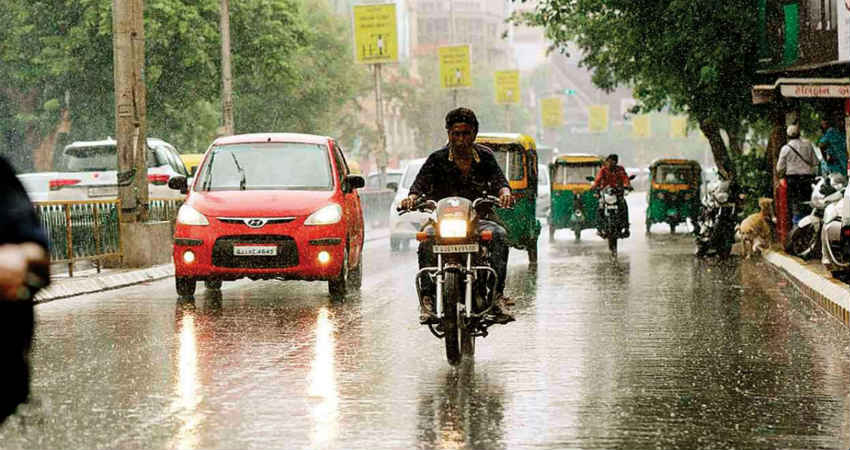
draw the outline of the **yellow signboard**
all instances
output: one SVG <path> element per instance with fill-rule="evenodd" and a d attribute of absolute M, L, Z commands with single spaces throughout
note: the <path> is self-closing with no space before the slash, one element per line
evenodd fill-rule
<path fill-rule="evenodd" d="M 452 89 L 472 86 L 470 63 L 470 48 L 468 44 L 463 45 L 445 46 L 438 48 L 441 87 Z"/>
<path fill-rule="evenodd" d="M 386 4 L 360 5 L 353 5 L 353 20 L 355 43 L 356 62 L 367 64 L 390 63 L 398 61 L 398 40 L 396 22 L 396 8 L 394 3 Z"/>
<path fill-rule="evenodd" d="M 687 116 L 672 116 L 670 124 L 670 137 L 675 139 L 676 138 L 687 138 Z"/>
<path fill-rule="evenodd" d="M 608 131 L 609 109 L 609 105 L 589 105 L 589 131 L 592 133 L 600 133 Z"/>
<path fill-rule="evenodd" d="M 520 101 L 520 88 L 519 79 L 520 75 L 518 70 L 508 70 L 506 71 L 496 71 L 494 74 L 494 81 L 497 104 L 518 104 Z"/>
<path fill-rule="evenodd" d="M 564 122 L 564 112 L 563 99 L 559 97 L 554 97 L 550 98 L 545 98 L 541 99 L 541 111 L 543 127 L 546 128 L 557 128 L 563 126 Z"/>
<path fill-rule="evenodd" d="M 633 136 L 639 138 L 647 138 L 651 137 L 651 123 L 650 116 L 646 114 L 638 115 L 633 117 Z"/>

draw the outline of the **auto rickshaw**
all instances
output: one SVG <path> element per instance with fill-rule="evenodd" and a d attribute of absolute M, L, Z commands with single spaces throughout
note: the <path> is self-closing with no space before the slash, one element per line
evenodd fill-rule
<path fill-rule="evenodd" d="M 507 232 L 508 244 L 512 247 L 523 250 L 527 250 L 530 264 L 537 264 L 537 241 L 542 225 L 536 217 L 537 180 L 538 162 L 534 139 L 527 135 L 516 133 L 478 133 L 476 143 L 483 144 L 492 150 L 509 183 L 516 203 L 509 209 L 499 209 L 495 211 L 498 219 Z"/>
<path fill-rule="evenodd" d="M 582 229 L 595 228 L 596 224 L 596 213 L 598 201 L 591 190 L 592 182 L 588 178 L 594 179 L 604 162 L 604 158 L 599 155 L 576 153 L 558 155 L 549 165 L 551 189 L 550 193 L 551 205 L 548 221 L 550 243 L 553 239 L 556 229 L 568 228 L 572 230 L 576 241 L 580 241 Z"/>
<path fill-rule="evenodd" d="M 646 215 L 646 233 L 650 232 L 651 225 L 655 223 L 668 223 L 673 234 L 677 225 L 689 219 L 695 231 L 700 207 L 702 169 L 697 161 L 682 159 L 657 159 L 650 164 L 650 188 L 648 192 L 648 197 Z"/>

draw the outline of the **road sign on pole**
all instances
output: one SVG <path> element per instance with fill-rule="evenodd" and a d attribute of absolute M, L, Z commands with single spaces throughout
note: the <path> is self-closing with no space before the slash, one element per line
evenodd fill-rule
<path fill-rule="evenodd" d="M 520 101 L 520 84 L 519 79 L 520 75 L 518 70 L 508 70 L 506 71 L 496 71 L 494 74 L 494 84 L 497 104 L 518 104 Z"/>
<path fill-rule="evenodd" d="M 564 122 L 564 106 L 563 99 L 559 97 L 553 97 L 549 98 L 545 98 L 541 99 L 541 107 L 542 123 L 544 128 L 557 128 L 563 126 Z"/>
<path fill-rule="evenodd" d="M 470 63 L 470 48 L 468 44 L 444 46 L 438 48 L 441 87 L 452 89 L 472 86 Z"/>
<path fill-rule="evenodd" d="M 396 7 L 394 3 L 381 4 L 353 5 L 353 24 L 355 43 L 355 59 L 357 63 L 371 64 L 390 63 L 398 62 L 398 39 L 396 21 Z"/>
<path fill-rule="evenodd" d="M 608 131 L 609 111 L 609 105 L 590 105 L 588 110 L 589 118 L 589 128 L 591 133 L 600 133 Z"/>

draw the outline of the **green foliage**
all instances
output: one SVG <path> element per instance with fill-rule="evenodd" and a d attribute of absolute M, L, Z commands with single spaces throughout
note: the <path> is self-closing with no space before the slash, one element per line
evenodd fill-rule
<path fill-rule="evenodd" d="M 608 90 L 624 84 L 632 87 L 644 110 L 661 110 L 669 106 L 676 113 L 686 113 L 702 126 L 707 124 L 738 134 L 756 114 L 751 102 L 750 88 L 754 83 L 757 60 L 757 15 L 752 0 L 727 0 L 720 6 L 716 0 L 541 0 L 533 13 L 517 17 L 515 21 L 544 27 L 546 36 L 565 52 L 569 43 L 576 43 L 582 52 L 582 64 L 593 71 L 593 82 L 600 87 Z M 725 148 L 713 148 L 715 158 L 720 158 L 718 165 L 725 165 L 729 158 Z"/>
<path fill-rule="evenodd" d="M 771 175 L 772 171 L 764 148 L 753 148 L 749 152 L 741 154 L 734 159 L 738 183 L 742 193 L 746 195 L 742 208 L 741 214 L 744 217 L 759 210 L 758 201 L 760 197 L 772 197 Z"/>
<path fill-rule="evenodd" d="M 0 154 L 26 154 L 55 126 L 68 95 L 72 124 L 71 134 L 62 140 L 99 139 L 114 134 L 112 0 L 7 0 L 0 13 Z M 234 101 L 236 132 L 289 131 L 332 134 L 346 131 L 347 106 L 363 89 L 364 68 L 354 65 L 347 20 L 334 15 L 326 3 L 309 0 L 241 0 L 230 4 Z M 181 151 L 198 152 L 213 138 L 220 119 L 220 77 L 219 0 L 145 0 L 145 73 L 148 135 L 172 141 Z"/>

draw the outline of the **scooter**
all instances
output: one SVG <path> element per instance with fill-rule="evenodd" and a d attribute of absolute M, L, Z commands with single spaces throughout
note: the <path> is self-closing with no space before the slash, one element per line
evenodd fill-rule
<path fill-rule="evenodd" d="M 473 358 L 475 350 L 475 337 L 487 337 L 489 325 L 501 323 L 493 313 L 495 291 L 498 275 L 488 262 L 488 243 L 494 238 L 491 231 L 476 232 L 479 219 L 483 217 L 486 210 L 500 205 L 498 197 L 488 195 L 472 201 L 462 197 L 447 197 L 437 202 L 425 199 L 420 200 L 409 210 L 399 209 L 401 215 L 415 210 L 428 213 L 432 216 L 416 237 L 419 242 L 429 241 L 433 243 L 432 250 L 436 255 L 437 266 L 420 268 L 416 278 L 416 286 L 422 303 L 421 284 L 424 276 L 436 280 L 435 323 L 427 323 L 433 335 L 444 340 L 447 359 L 450 365 L 458 365 L 463 358 Z"/>
<path fill-rule="evenodd" d="M 700 257 L 714 255 L 725 257 L 729 256 L 734 242 L 735 228 L 737 222 L 738 208 L 730 192 L 730 181 L 718 179 L 709 183 L 706 193 L 701 201 L 701 206 L 698 221 L 698 226 L 695 234 L 696 246 L 696 256 Z"/>
<path fill-rule="evenodd" d="M 836 173 L 826 176 L 820 176 L 816 178 L 812 188 L 811 200 L 807 203 L 811 208 L 811 212 L 797 223 L 790 233 L 785 246 L 786 253 L 809 260 L 821 256 L 821 234 L 822 228 L 825 223 L 825 215 L 826 209 L 839 202 L 843 197 L 845 180 L 842 175 Z M 831 212 L 832 216 L 836 216 L 836 212 Z"/>
<path fill-rule="evenodd" d="M 823 213 L 823 227 L 820 234 L 822 263 L 833 275 L 837 275 L 850 269 L 850 258 L 842 241 L 842 222 L 846 213 L 845 208 L 847 190 L 846 189 L 846 178 L 838 173 L 832 173 L 830 177 L 837 190 L 831 196 L 837 196 L 838 200 L 828 204 Z"/>

